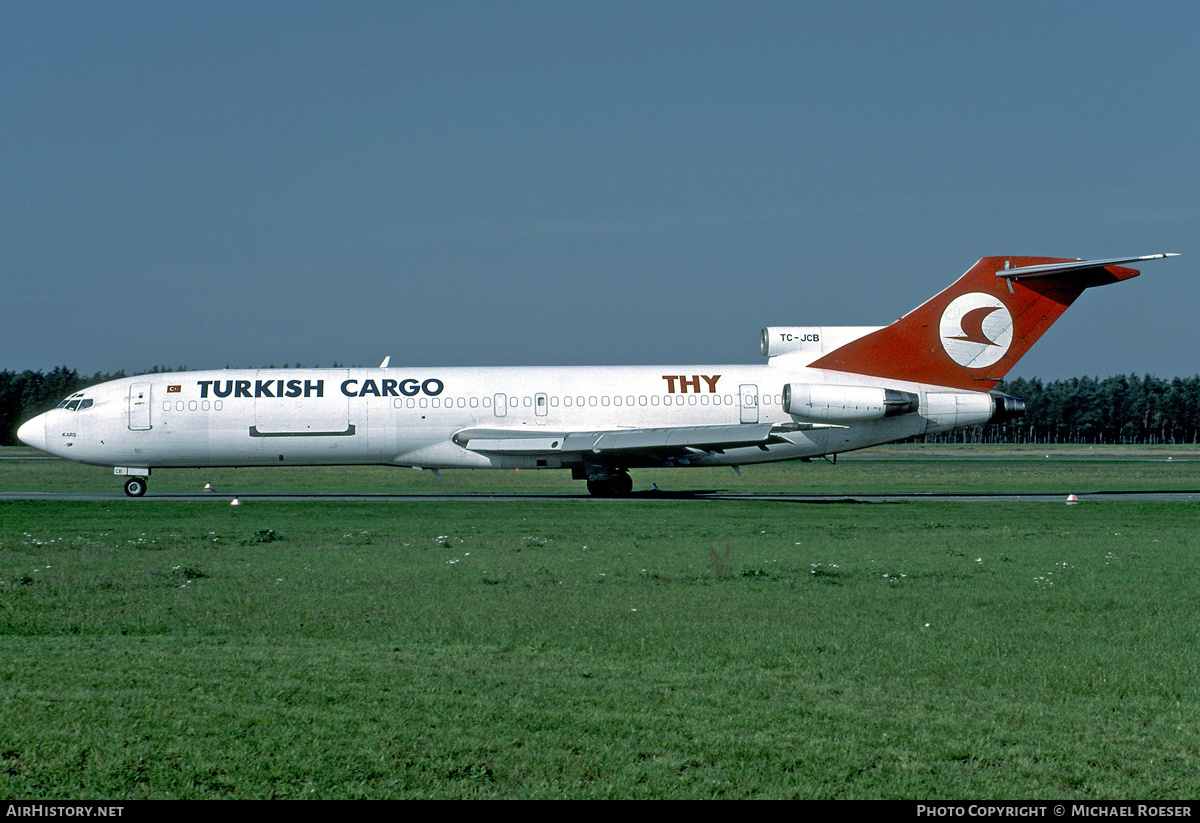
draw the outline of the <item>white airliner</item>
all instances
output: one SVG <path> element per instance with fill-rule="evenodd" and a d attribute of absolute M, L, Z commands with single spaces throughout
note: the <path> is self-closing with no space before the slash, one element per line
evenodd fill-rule
<path fill-rule="evenodd" d="M 115 467 L 131 497 L 144 495 L 152 468 L 381 464 L 430 469 L 569 469 L 595 495 L 627 495 L 634 489 L 629 469 L 671 466 L 730 466 L 818 457 L 1019 416 L 1024 402 L 991 390 L 1084 289 L 1132 278 L 1140 272 L 1122 266 L 1176 255 L 1088 260 L 1029 257 L 986 257 L 939 295 L 886 327 L 775 327 L 763 329 L 760 345 L 767 364 L 616 367 L 434 368 L 378 368 L 224 370 L 143 375 L 112 381 L 72 394 L 56 408 L 21 425 L 17 437 L 26 444 L 75 462 Z"/>

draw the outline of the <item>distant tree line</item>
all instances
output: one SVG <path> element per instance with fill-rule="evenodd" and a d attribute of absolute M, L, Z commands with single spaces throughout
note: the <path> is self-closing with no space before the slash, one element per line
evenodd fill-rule
<path fill-rule="evenodd" d="M 1167 380 L 1149 376 L 1127 375 L 1100 379 L 1088 377 L 1054 381 L 1016 379 L 1000 383 L 996 389 L 1026 401 L 1025 416 L 1000 424 L 990 424 L 918 439 L 928 442 L 987 443 L 1176 444 L 1200 442 L 1200 376 Z M 21 422 L 51 408 L 67 396 L 89 386 L 127 376 L 124 371 L 83 376 L 62 365 L 47 373 L 0 371 L 0 445 L 17 445 L 15 433 Z M 185 370 L 157 366 L 145 373 L 151 374 Z"/>
<path fill-rule="evenodd" d="M 1194 444 L 1200 442 L 1200 377 L 1163 379 L 1147 375 L 1140 377 L 1130 374 L 1099 379 L 1087 377 L 1047 382 L 1021 379 L 1001 382 L 996 389 L 1025 401 L 1027 410 L 1022 417 L 1000 424 L 991 424 L 924 438 L 925 442 L 956 442 L 1076 444 Z"/>

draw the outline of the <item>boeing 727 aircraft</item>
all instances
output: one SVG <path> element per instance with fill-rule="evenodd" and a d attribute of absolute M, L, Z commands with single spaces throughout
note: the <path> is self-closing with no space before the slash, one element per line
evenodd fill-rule
<path fill-rule="evenodd" d="M 983 257 L 953 285 L 892 324 L 884 327 L 775 327 L 763 329 L 760 345 L 767 364 L 628 367 L 434 368 L 376 368 L 232 370 L 144 375 L 111 381 L 71 395 L 56 408 L 21 425 L 17 437 L 26 444 L 75 462 L 113 467 L 131 497 L 144 495 L 152 468 L 383 464 L 418 468 L 569 469 L 595 496 L 627 495 L 634 489 L 629 469 L 671 466 L 730 466 L 818 457 L 1019 416 L 1024 402 L 992 390 L 1000 379 L 1085 289 L 1132 278 L 1140 272 L 1122 266 L 1176 255 L 1157 254 L 1140 257 L 1088 260 L 1030 257 Z"/>

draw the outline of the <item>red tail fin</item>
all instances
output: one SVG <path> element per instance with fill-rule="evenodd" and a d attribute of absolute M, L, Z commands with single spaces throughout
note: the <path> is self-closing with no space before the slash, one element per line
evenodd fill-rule
<path fill-rule="evenodd" d="M 984 392 L 994 386 L 1086 288 L 1117 282 L 1137 276 L 1140 272 L 1116 264 L 1174 256 L 1161 254 L 1142 257 L 1089 261 L 1033 257 L 989 257 L 981 259 L 953 285 L 891 325 L 853 341 L 810 364 L 815 367 Z"/>

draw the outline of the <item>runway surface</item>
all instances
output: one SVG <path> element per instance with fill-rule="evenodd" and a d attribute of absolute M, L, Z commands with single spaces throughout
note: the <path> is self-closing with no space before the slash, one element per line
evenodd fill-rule
<path fill-rule="evenodd" d="M 835 503 L 954 502 L 975 503 L 1008 502 L 1068 503 L 1067 494 L 965 494 L 943 493 L 891 494 L 846 494 L 734 493 L 715 490 L 678 492 L 655 491 L 637 492 L 625 498 L 597 498 L 584 494 L 343 494 L 339 493 L 247 494 L 235 495 L 240 502 L 270 501 L 341 502 L 455 502 L 570 501 L 589 500 L 601 505 L 633 501 L 761 501 L 787 503 Z M 0 493 L 0 500 L 9 501 L 108 502 L 127 501 L 131 504 L 148 504 L 156 502 L 201 502 L 229 504 L 235 496 L 232 492 L 193 493 L 181 494 L 152 492 L 141 498 L 131 498 L 121 493 Z M 1076 495 L 1076 503 L 1124 501 L 1189 502 L 1200 501 L 1200 491 L 1115 492 Z"/>

